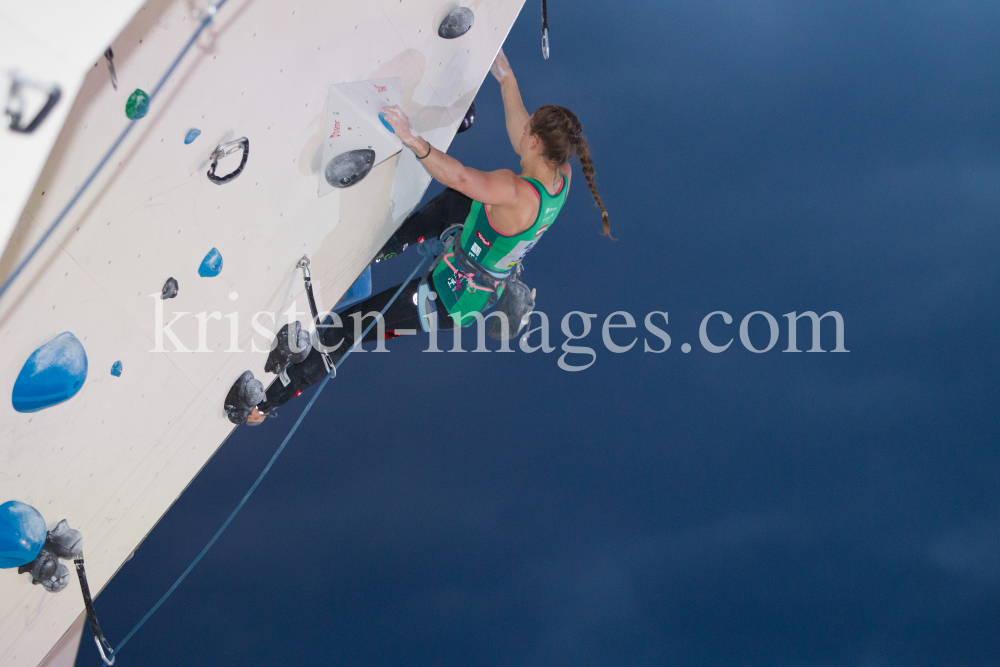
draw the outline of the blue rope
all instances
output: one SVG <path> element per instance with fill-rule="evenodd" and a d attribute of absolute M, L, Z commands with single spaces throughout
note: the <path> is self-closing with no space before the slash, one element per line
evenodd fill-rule
<path fill-rule="evenodd" d="M 0 299 L 4 295 L 14 281 L 33 258 L 75 205 L 116 151 L 139 119 L 132 119 L 127 125 L 73 196 L 27 255 L 0 287 Z M 228 0 L 219 0 L 209 11 L 155 87 L 149 97 L 150 106 L 170 76 L 204 29 L 211 22 L 215 12 L 225 4 Z"/>
<path fill-rule="evenodd" d="M 334 368 L 323 380 L 290 431 L 253 484 L 224 523 L 193 561 L 167 591 L 125 637 L 113 651 L 112 660 L 131 638 L 171 595 L 206 554 L 234 519 L 267 474 L 321 394 L 327 383 L 335 375 L 335 371 L 354 350 L 377 323 L 427 261 L 426 255 L 418 264 L 380 312 L 379 317 L 371 321 L 359 338 L 336 363 Z"/>

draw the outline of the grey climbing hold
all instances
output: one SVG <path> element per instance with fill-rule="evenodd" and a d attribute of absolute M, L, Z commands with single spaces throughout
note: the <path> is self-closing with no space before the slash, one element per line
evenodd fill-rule
<path fill-rule="evenodd" d="M 325 178 L 330 185 L 336 188 L 346 188 L 362 180 L 369 172 L 374 164 L 376 153 L 370 149 L 357 149 L 340 154 L 333 158 L 325 168 Z"/>
<path fill-rule="evenodd" d="M 198 272 L 201 277 L 215 277 L 221 272 L 223 264 L 223 259 L 219 251 L 213 247 L 206 255 L 199 267 Z"/>
<path fill-rule="evenodd" d="M 235 382 L 230 389 L 225 400 L 224 408 L 230 421 L 235 424 L 243 424 L 255 406 L 265 399 L 265 391 L 262 383 L 254 378 L 252 371 L 246 370 Z"/>
<path fill-rule="evenodd" d="M 59 563 L 53 576 L 47 580 L 39 582 L 47 592 L 58 592 L 62 590 L 68 585 L 70 578 L 70 573 L 66 565 Z"/>
<path fill-rule="evenodd" d="M 169 277 L 162 287 L 161 294 L 161 299 L 170 299 L 177 296 L 179 287 L 175 278 Z"/>
<path fill-rule="evenodd" d="M 70 528 L 65 519 L 57 523 L 56 527 L 46 533 L 44 545 L 34 560 L 18 567 L 18 574 L 28 572 L 32 579 L 32 584 L 41 584 L 46 591 L 53 592 L 59 592 L 66 587 L 70 579 L 68 567 L 58 562 L 61 557 L 67 559 L 77 557 L 82 551 L 82 534 L 77 530 Z"/>
<path fill-rule="evenodd" d="M 473 26 L 474 22 L 474 14 L 472 10 L 466 7 L 458 7 L 447 15 L 441 24 L 438 30 L 438 35 L 445 39 L 454 39 L 463 35 L 469 31 Z"/>
<path fill-rule="evenodd" d="M 76 557 L 82 550 L 82 535 L 80 531 L 69 527 L 67 520 L 63 519 L 52 530 L 48 531 L 45 549 L 50 551 L 59 558 L 67 559 Z"/>
<path fill-rule="evenodd" d="M 186 134 L 184 140 L 185 145 L 191 144 L 201 133 L 200 129 L 194 128 L 190 128 Z"/>
<path fill-rule="evenodd" d="M 311 338 L 309 332 L 304 329 L 297 320 L 280 328 L 277 334 L 265 365 L 265 371 L 270 373 L 279 374 L 283 372 L 289 364 L 299 364 L 308 357 L 311 346 Z"/>
<path fill-rule="evenodd" d="M 117 360 L 111 367 L 111 375 L 116 377 L 120 377 L 122 372 L 123 367 L 121 361 Z"/>
<path fill-rule="evenodd" d="M 26 572 L 31 575 L 33 584 L 38 584 L 51 579 L 55 576 L 59 563 L 55 555 L 48 550 L 43 548 L 39 554 L 33 561 L 18 568 L 18 573 L 21 574 Z"/>

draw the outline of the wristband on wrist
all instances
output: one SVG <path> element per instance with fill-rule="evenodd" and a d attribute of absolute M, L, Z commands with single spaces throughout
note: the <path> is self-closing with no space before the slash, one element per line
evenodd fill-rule
<path fill-rule="evenodd" d="M 418 160 L 422 160 L 428 157 L 432 151 L 432 147 L 428 141 L 428 149 L 427 153 L 423 156 L 421 156 L 417 155 L 415 150 L 415 156 Z"/>

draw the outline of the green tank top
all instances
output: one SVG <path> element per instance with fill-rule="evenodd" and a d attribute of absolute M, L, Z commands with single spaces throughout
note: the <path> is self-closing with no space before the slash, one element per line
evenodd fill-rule
<path fill-rule="evenodd" d="M 484 204 L 475 200 L 465 221 L 460 238 L 455 242 L 461 244 L 464 251 L 484 268 L 500 277 L 506 274 L 517 266 L 550 226 L 564 205 L 568 192 L 566 176 L 562 174 L 563 181 L 559 191 L 551 196 L 538 180 L 520 176 L 532 186 L 539 199 L 539 210 L 534 223 L 527 229 L 519 234 L 508 236 L 494 229 Z M 460 322 L 462 326 L 470 326 L 476 318 L 465 316 L 471 313 L 480 312 L 488 306 L 492 292 L 485 289 L 478 289 L 463 276 L 458 276 L 444 259 L 448 259 L 454 267 L 455 261 L 447 256 L 439 262 L 432 274 L 432 281 L 439 300 L 456 322 Z"/>

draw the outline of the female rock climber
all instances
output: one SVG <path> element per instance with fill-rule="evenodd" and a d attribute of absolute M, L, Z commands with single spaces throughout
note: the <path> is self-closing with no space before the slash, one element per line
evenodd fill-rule
<path fill-rule="evenodd" d="M 461 225 L 461 234 L 435 264 L 427 282 L 435 294 L 428 295 L 437 311 L 437 327 L 443 329 L 470 325 L 478 314 L 493 304 L 504 289 L 504 282 L 554 221 L 567 199 L 572 173 L 568 159 L 577 154 L 587 183 L 603 216 L 603 234 L 610 237 L 609 219 L 594 182 L 594 167 L 579 119 L 566 107 L 544 105 L 529 116 L 506 57 L 501 50 L 490 70 L 501 86 L 508 134 L 515 152 L 520 156 L 521 174 L 505 169 L 489 172 L 478 171 L 435 149 L 414 131 L 409 120 L 398 106 L 382 109 L 398 138 L 421 160 L 428 172 L 448 189 L 406 219 L 374 260 L 390 259 L 412 245 L 438 238 L 449 227 Z M 279 373 L 286 368 L 287 376 L 271 385 L 263 401 L 229 414 L 257 424 L 271 410 L 320 380 L 328 373 L 318 349 L 290 355 L 288 324 L 278 333 L 278 343 L 269 357 L 266 371 Z M 384 314 L 385 338 L 427 329 L 427 305 L 422 313 L 419 280 L 413 280 Z M 373 296 L 340 314 L 342 326 L 322 328 L 321 340 L 328 347 L 339 346 L 328 354 L 334 363 L 354 344 L 351 314 L 380 311 L 398 290 L 398 285 Z M 307 334 L 296 326 L 290 337 L 305 342 Z M 378 328 L 373 328 L 364 341 L 377 341 Z M 513 321 L 509 326 L 516 333 L 519 323 Z"/>

